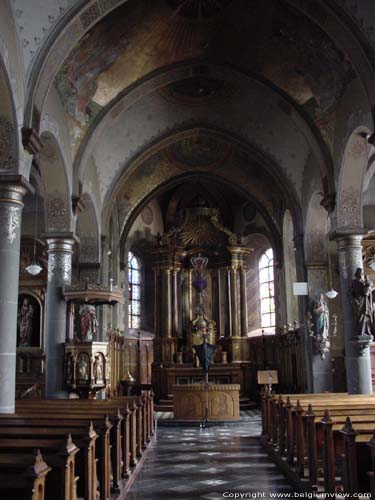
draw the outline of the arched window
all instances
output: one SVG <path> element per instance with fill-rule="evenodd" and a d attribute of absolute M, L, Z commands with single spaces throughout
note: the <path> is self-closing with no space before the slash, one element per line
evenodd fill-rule
<path fill-rule="evenodd" d="M 260 290 L 261 312 L 261 328 L 271 328 L 275 326 L 275 314 L 274 291 L 274 280 L 273 257 L 273 253 L 272 248 L 269 248 L 261 257 L 259 261 L 259 276 Z"/>
<path fill-rule="evenodd" d="M 141 273 L 140 268 L 141 268 L 139 260 L 132 252 L 128 252 L 128 275 L 129 293 L 128 316 L 128 324 L 129 328 L 140 328 L 141 306 Z"/>

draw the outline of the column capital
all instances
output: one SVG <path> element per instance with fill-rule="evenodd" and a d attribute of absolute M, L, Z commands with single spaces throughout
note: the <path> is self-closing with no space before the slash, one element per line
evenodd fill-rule
<path fill-rule="evenodd" d="M 41 236 L 47 242 L 48 246 L 48 253 L 53 252 L 62 252 L 73 253 L 73 247 L 75 243 L 80 241 L 74 233 L 45 233 Z"/>
<path fill-rule="evenodd" d="M 346 242 L 349 245 L 355 244 L 358 242 L 360 243 L 363 238 L 367 233 L 367 230 L 361 227 L 356 228 L 337 228 L 329 233 L 329 240 L 336 240 L 338 244 L 341 240 L 343 245 Z"/>
<path fill-rule="evenodd" d="M 8 202 L 18 204 L 24 206 L 22 201 L 24 196 L 27 192 L 34 193 L 35 191 L 31 184 L 27 180 L 26 178 L 21 175 L 0 175 L 0 202 Z"/>

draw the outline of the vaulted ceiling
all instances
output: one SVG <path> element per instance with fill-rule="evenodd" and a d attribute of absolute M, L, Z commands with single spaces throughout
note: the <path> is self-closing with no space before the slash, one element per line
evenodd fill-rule
<path fill-rule="evenodd" d="M 78 137 L 78 143 L 98 113 L 120 94 L 146 76 L 164 67 L 190 60 L 233 66 L 264 79 L 293 100 L 317 123 L 328 145 L 332 141 L 331 115 L 348 82 L 355 76 L 351 64 L 331 39 L 315 24 L 292 8 L 282 0 L 214 0 L 130 0 L 104 18 L 87 33 L 70 54 L 58 73 L 54 83 L 65 109 L 66 115 Z M 216 92 L 222 82 L 200 78 L 181 83 L 169 89 L 170 93 L 187 98 Z"/>

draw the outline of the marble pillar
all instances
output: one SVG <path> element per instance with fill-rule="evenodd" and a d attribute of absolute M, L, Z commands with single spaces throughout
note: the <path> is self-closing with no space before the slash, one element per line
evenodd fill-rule
<path fill-rule="evenodd" d="M 17 322 L 18 296 L 20 245 L 20 239 L 22 212 L 23 205 L 22 200 L 26 192 L 25 184 L 0 180 L 0 274 L 1 278 L 0 287 L 0 378 L 1 382 L 0 401 L 0 413 L 13 413 L 15 408 L 16 366 Z"/>
<path fill-rule="evenodd" d="M 338 253 L 340 277 L 341 298 L 345 346 L 345 360 L 347 384 L 347 389 L 350 394 L 372 394 L 371 365 L 368 339 L 361 336 L 357 336 L 354 321 L 352 307 L 352 303 L 349 291 L 351 283 L 354 278 L 356 268 L 363 268 L 362 257 L 362 247 L 361 242 L 363 235 L 360 230 L 357 234 L 347 234 L 343 231 L 337 231 L 334 235 L 338 248 Z"/>
<path fill-rule="evenodd" d="M 48 280 L 46 302 L 46 320 L 45 341 L 46 363 L 46 397 L 52 399 L 59 399 L 67 397 L 67 393 L 64 387 L 63 371 L 64 349 L 64 344 L 66 340 L 67 328 L 67 305 L 62 294 L 62 288 L 71 283 L 72 259 L 74 240 L 71 235 L 70 237 L 47 237 L 48 251 Z"/>

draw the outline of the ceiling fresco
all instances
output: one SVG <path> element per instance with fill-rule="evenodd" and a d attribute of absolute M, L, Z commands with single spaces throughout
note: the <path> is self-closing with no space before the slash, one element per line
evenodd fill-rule
<path fill-rule="evenodd" d="M 115 10 L 91 29 L 71 53 L 55 79 L 55 84 L 75 134 L 75 143 L 79 143 L 86 129 L 101 109 L 107 105 L 122 91 L 149 73 L 165 66 L 192 59 L 198 59 L 217 64 L 232 64 L 265 78 L 291 96 L 321 127 L 328 141 L 330 129 L 327 120 L 348 83 L 354 75 L 351 65 L 324 32 L 305 17 L 298 14 L 280 0 L 238 0 L 214 2 L 209 0 L 129 0 L 126 4 Z M 197 103 L 199 96 L 209 97 L 222 91 L 222 82 L 193 79 L 180 86 L 174 86 L 170 93 Z"/>

